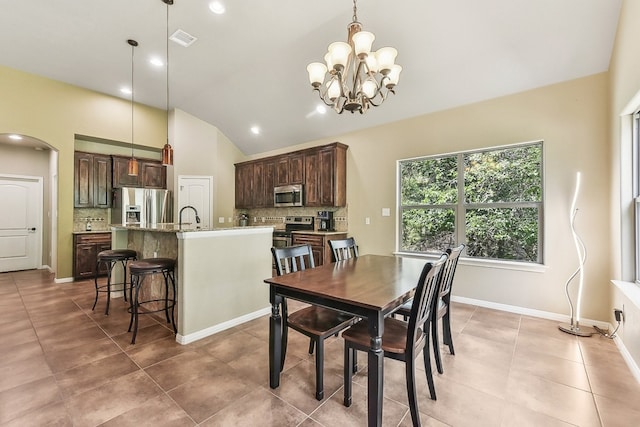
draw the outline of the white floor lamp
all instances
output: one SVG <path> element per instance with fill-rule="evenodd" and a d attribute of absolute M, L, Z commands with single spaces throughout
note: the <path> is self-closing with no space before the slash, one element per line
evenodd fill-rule
<path fill-rule="evenodd" d="M 587 254 L 585 245 L 575 230 L 575 218 L 578 211 L 576 204 L 580 188 L 581 174 L 577 171 L 576 182 L 576 186 L 570 212 L 570 226 L 579 261 L 576 271 L 570 276 L 565 285 L 565 293 L 570 306 L 571 312 L 570 324 L 564 323 L 557 326 L 562 331 L 574 335 L 586 337 L 593 335 L 595 332 L 594 328 L 580 326 L 580 312 L 583 288 L 584 280 L 584 266 Z M 569 286 L 571 282 L 577 275 L 579 279 L 577 294 L 577 302 L 575 309 L 569 293 Z"/>

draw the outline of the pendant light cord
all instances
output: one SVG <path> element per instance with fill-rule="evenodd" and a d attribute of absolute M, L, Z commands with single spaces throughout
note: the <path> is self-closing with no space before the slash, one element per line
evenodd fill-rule
<path fill-rule="evenodd" d="M 170 103 L 169 102 L 169 7 L 174 1 L 167 1 L 166 4 L 166 99 L 167 121 L 167 143 L 169 146 L 169 107 Z"/>
<path fill-rule="evenodd" d="M 128 40 L 128 42 L 131 46 L 131 157 L 134 158 L 134 92 L 134 55 L 135 47 L 138 43 L 134 40 Z"/>

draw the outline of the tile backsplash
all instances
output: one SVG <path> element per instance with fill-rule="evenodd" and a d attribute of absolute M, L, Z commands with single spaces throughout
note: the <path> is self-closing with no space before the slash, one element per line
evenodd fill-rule
<path fill-rule="evenodd" d="M 337 231 L 348 231 L 348 207 L 332 208 L 291 207 L 293 208 L 269 208 L 247 209 L 236 210 L 236 224 L 240 214 L 246 213 L 249 217 L 249 225 L 253 226 L 258 225 L 273 225 L 277 228 L 284 228 L 284 218 L 287 216 L 312 216 L 315 218 L 319 210 L 325 210 L 334 212 L 335 227 Z"/>
<path fill-rule="evenodd" d="M 110 209 L 84 208 L 74 208 L 73 227 L 73 232 L 88 231 L 110 231 Z"/>

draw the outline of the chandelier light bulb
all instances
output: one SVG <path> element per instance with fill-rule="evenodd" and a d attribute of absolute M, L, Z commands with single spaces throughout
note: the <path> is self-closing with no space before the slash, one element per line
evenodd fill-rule
<path fill-rule="evenodd" d="M 335 42 L 330 44 L 328 48 L 329 54 L 333 67 L 336 71 L 340 71 L 345 68 L 349 60 L 350 55 L 352 50 L 351 46 L 347 43 L 343 42 Z"/>
<path fill-rule="evenodd" d="M 388 74 L 391 68 L 394 64 L 397 53 L 397 49 L 390 47 L 386 47 L 379 49 L 376 53 L 376 57 L 378 65 L 379 72 L 384 75 Z"/>
<path fill-rule="evenodd" d="M 387 76 L 388 80 L 386 84 L 386 87 L 390 89 L 394 87 L 398 82 L 400 73 L 402 71 L 402 67 L 400 65 L 394 64 L 391 68 L 390 72 Z"/>
<path fill-rule="evenodd" d="M 369 72 L 374 73 L 374 74 L 378 72 L 378 67 L 377 60 L 375 54 L 371 54 L 367 56 L 365 60 L 366 66 Z"/>
<path fill-rule="evenodd" d="M 359 31 L 353 35 L 352 39 L 355 53 L 359 59 L 363 59 L 367 57 L 371 51 L 372 45 L 375 38 L 374 34 L 370 32 L 364 31 Z"/>
<path fill-rule="evenodd" d="M 313 87 L 317 87 L 321 85 L 325 78 L 327 70 L 327 65 L 317 62 L 313 62 L 315 63 L 310 63 L 307 67 L 310 82 Z"/>
<path fill-rule="evenodd" d="M 373 98 L 378 90 L 378 86 L 374 79 L 370 77 L 366 80 L 365 81 L 362 86 L 362 91 L 367 98 Z"/>
<path fill-rule="evenodd" d="M 329 84 L 327 91 L 327 92 L 329 99 L 333 101 L 338 98 L 341 94 L 341 90 L 339 81 L 337 79 L 333 79 Z"/>

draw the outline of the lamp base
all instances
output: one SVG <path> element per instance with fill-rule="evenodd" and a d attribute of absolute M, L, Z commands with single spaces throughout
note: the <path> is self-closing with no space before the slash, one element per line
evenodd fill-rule
<path fill-rule="evenodd" d="M 566 333 L 582 337 L 589 337 L 596 333 L 595 329 L 590 327 L 578 326 L 567 323 L 563 323 L 558 325 L 558 329 Z"/>

